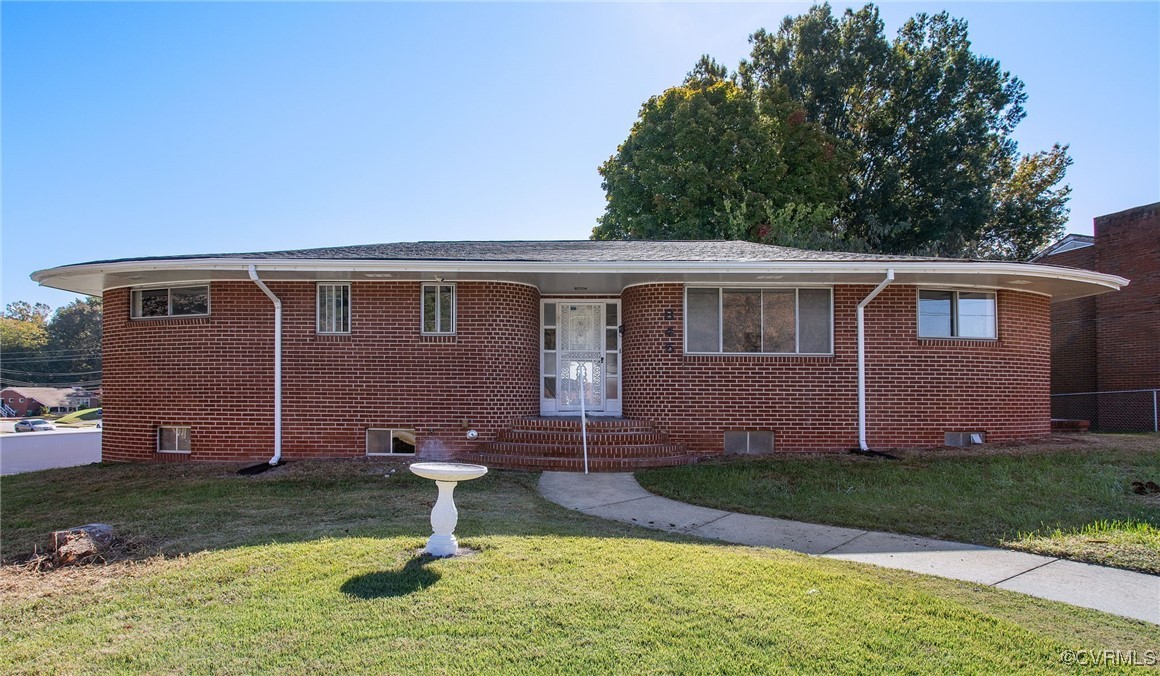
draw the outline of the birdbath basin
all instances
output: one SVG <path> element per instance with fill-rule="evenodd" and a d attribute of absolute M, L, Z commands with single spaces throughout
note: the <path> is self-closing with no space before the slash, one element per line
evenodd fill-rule
<path fill-rule="evenodd" d="M 478 478 L 486 474 L 488 469 L 481 465 L 457 463 L 416 463 L 409 466 L 411 472 L 421 477 L 434 480 L 438 488 L 438 497 L 431 514 L 431 522 L 433 533 L 429 538 L 424 552 L 437 557 L 453 556 L 457 552 L 458 546 L 454 533 L 458 517 L 458 512 L 453 500 L 453 491 L 458 482 Z"/>

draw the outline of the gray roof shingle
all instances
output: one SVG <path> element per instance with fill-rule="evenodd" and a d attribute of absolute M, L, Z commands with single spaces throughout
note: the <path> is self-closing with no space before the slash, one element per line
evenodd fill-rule
<path fill-rule="evenodd" d="M 150 261 L 191 261 L 199 259 L 279 260 L 389 260 L 531 262 L 613 262 L 642 261 L 729 262 L 735 261 L 756 262 L 819 261 L 832 262 L 945 261 L 953 259 L 891 255 L 814 251 L 740 241 L 611 241 L 566 240 L 556 241 L 423 241 L 261 252 L 146 257 L 96 261 L 84 265 L 119 262 Z"/>

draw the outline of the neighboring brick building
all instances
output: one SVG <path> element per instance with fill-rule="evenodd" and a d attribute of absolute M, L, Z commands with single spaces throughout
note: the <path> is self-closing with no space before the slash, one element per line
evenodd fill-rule
<path fill-rule="evenodd" d="M 41 284 L 104 296 L 104 458 L 112 460 L 256 460 L 270 457 L 281 420 L 281 448 L 286 458 L 398 454 L 478 460 L 494 466 L 578 468 L 580 450 L 577 418 L 582 404 L 589 415 L 589 448 L 594 470 L 687 462 L 709 453 L 796 451 L 935 446 L 968 432 L 995 442 L 1043 436 L 1049 432 L 1050 298 L 1077 299 L 1117 288 L 1124 280 L 1109 275 L 1028 264 L 813 252 L 741 242 L 582 242 L 410 243 L 302 251 L 107 261 L 55 268 L 33 275 Z M 876 293 L 865 309 L 865 438 L 859 436 L 857 306 Z M 281 407 L 275 404 L 276 331 L 281 345 Z M 281 307 L 281 324 L 275 322 L 275 298 Z"/>
<path fill-rule="evenodd" d="M 1032 262 L 1098 271 L 1129 279 L 1131 284 L 1116 293 L 1057 302 L 1052 306 L 1052 394 L 1092 392 L 1118 392 L 1160 388 L 1160 202 L 1094 218 L 1094 236 L 1069 235 L 1039 254 Z M 1114 419 L 1135 417 L 1151 422 L 1151 395 L 1142 393 L 1100 397 L 1105 409 L 1101 415 L 1096 413 L 1097 398 L 1056 398 L 1058 416 L 1090 417 L 1095 425 L 1108 429 L 1125 427 Z M 1137 415 L 1126 410 L 1139 407 L 1147 408 Z"/>
<path fill-rule="evenodd" d="M 40 415 L 46 409 L 52 413 L 64 413 L 92 407 L 100 406 L 99 397 L 94 393 L 81 388 L 72 387 L 66 388 L 38 387 L 13 387 L 0 390 L 0 403 L 15 416 L 22 417 Z"/>

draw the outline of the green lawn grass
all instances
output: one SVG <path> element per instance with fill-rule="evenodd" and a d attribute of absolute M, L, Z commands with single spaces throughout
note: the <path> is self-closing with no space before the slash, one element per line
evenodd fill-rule
<path fill-rule="evenodd" d="M 220 465 L 100 465 L 0 478 L 4 566 L 0 566 L 0 671 L 11 672 L 430 672 L 758 672 L 796 670 L 831 673 L 1062 671 L 1065 649 L 1148 650 L 1160 645 L 1159 627 L 987 587 L 785 552 L 713 544 L 588 517 L 550 504 L 535 493 L 536 475 L 496 472 L 458 487 L 460 543 L 476 552 L 469 556 L 433 561 L 415 557 L 427 534 L 435 486 L 394 466 L 385 462 L 298 462 L 252 478 Z M 95 521 L 110 522 L 129 542 L 121 561 L 33 574 L 18 564 L 56 528 Z"/>
<path fill-rule="evenodd" d="M 903 452 L 899 461 L 846 454 L 794 455 L 722 460 L 690 467 L 667 468 L 637 472 L 637 479 L 646 489 L 675 499 L 732 511 L 813 522 L 1003 546 L 1160 574 L 1160 495 L 1135 495 L 1130 488 L 1133 481 L 1160 481 L 1160 435 L 1086 435 L 1019 447 Z"/>
<path fill-rule="evenodd" d="M 61 416 L 54 421 L 58 423 L 75 423 L 83 421 L 99 420 L 99 412 L 103 409 L 99 408 L 90 408 L 72 412 Z"/>

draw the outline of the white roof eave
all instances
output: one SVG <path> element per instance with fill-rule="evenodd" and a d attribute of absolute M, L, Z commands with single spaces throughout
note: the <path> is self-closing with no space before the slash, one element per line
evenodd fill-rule
<path fill-rule="evenodd" d="M 580 262 L 413 260 L 332 260 L 201 258 L 147 261 L 125 261 L 72 265 L 33 272 L 32 279 L 45 286 L 98 296 L 106 289 L 181 281 L 210 281 L 220 279 L 245 279 L 250 265 L 265 273 L 286 273 L 275 278 L 313 280 L 329 274 L 350 275 L 353 280 L 366 273 L 390 273 L 400 275 L 399 279 L 429 278 L 433 275 L 467 274 L 476 279 L 541 280 L 562 275 L 598 275 L 612 281 L 643 283 L 655 277 L 657 281 L 742 281 L 755 275 L 784 275 L 783 283 L 805 283 L 813 276 L 823 283 L 865 283 L 893 268 L 900 284 L 977 283 L 981 286 L 1036 292 L 1068 299 L 1118 290 L 1130 281 L 1114 275 L 1074 268 L 999 261 L 661 261 Z"/>

